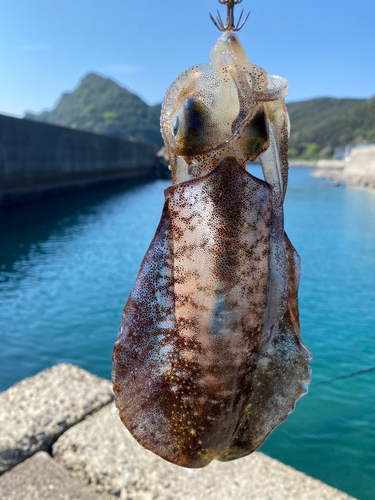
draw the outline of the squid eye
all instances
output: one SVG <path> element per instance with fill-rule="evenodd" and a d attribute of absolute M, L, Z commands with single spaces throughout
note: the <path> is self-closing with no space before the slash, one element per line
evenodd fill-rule
<path fill-rule="evenodd" d="M 176 144 L 179 149 L 185 151 L 187 155 L 195 152 L 207 145 L 212 127 L 212 121 L 211 114 L 207 106 L 199 99 L 190 97 L 183 102 L 179 108 L 174 119 L 173 124 L 172 133 L 176 140 Z"/>
<path fill-rule="evenodd" d="M 204 127 L 205 115 L 204 117 L 206 111 L 203 105 L 198 101 L 192 98 L 188 98 L 185 102 L 183 107 L 183 111 L 184 123 L 186 130 L 186 132 L 192 139 L 193 135 L 197 137 L 202 134 Z"/>
<path fill-rule="evenodd" d="M 262 107 L 249 124 L 244 132 L 242 140 L 243 140 L 244 153 L 248 161 L 253 161 L 269 147 L 269 133 L 266 116 L 263 107 Z"/>
<path fill-rule="evenodd" d="M 173 134 L 175 138 L 178 132 L 179 124 L 179 117 L 178 114 L 175 118 L 173 125 L 172 134 L 173 132 Z"/>

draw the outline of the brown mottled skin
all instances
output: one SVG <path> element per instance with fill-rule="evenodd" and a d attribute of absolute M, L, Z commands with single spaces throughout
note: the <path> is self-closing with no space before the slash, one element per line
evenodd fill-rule
<path fill-rule="evenodd" d="M 145 447 L 171 462 L 186 467 L 204 467 L 214 459 L 228 461 L 247 455 L 259 447 L 270 433 L 293 409 L 298 398 L 305 393 L 310 378 L 309 365 L 310 353 L 300 340 L 298 312 L 299 258 L 283 229 L 283 203 L 287 180 L 287 161 L 288 123 L 282 88 L 268 82 L 266 72 L 248 62 L 236 35 L 225 33 L 218 41 L 211 55 L 211 65 L 200 65 L 185 71 L 169 89 L 162 110 L 162 132 L 170 156 L 174 185 L 165 191 L 165 203 L 159 227 L 142 263 L 139 274 L 123 313 L 123 318 L 113 355 L 113 384 L 121 419 L 136 439 Z M 260 154 L 265 181 L 258 179 L 246 171 L 246 161 L 256 159 Z M 191 173 L 190 180 L 185 180 L 189 169 Z"/>

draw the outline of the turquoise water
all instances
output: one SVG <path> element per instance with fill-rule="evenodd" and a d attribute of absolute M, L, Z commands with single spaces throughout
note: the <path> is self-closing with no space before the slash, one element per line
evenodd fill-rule
<path fill-rule="evenodd" d="M 164 180 L 150 183 L 88 190 L 0 212 L 0 390 L 57 362 L 71 362 L 101 376 L 110 378 L 112 348 L 120 321 L 121 312 L 138 271 L 139 265 L 158 224 L 163 203 L 163 190 L 169 183 Z M 309 394 L 298 403 L 295 411 L 268 439 L 262 451 L 363 500 L 373 500 L 375 496 L 375 373 L 314 387 L 314 383 L 375 366 L 375 193 L 337 188 L 309 176 L 310 169 L 292 169 L 286 201 L 286 230 L 302 258 L 303 272 L 300 293 L 300 307 L 303 339 L 312 351 L 313 382 Z M 260 177 L 260 169 L 255 166 L 252 171 Z"/>

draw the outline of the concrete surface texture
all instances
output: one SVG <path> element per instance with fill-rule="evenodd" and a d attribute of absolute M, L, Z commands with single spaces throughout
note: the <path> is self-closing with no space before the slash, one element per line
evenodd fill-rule
<path fill-rule="evenodd" d="M 0 475 L 28 457 L 41 450 L 49 450 L 51 446 L 61 434 L 73 425 L 81 421 L 88 415 L 101 408 L 113 400 L 113 395 L 110 381 L 99 378 L 75 366 L 66 364 L 60 364 L 22 381 L 0 394 Z"/>
<path fill-rule="evenodd" d="M 23 181 L 42 178 L 53 179 L 61 176 L 66 177 L 70 175 L 96 171 L 137 170 L 141 169 L 150 170 L 153 164 L 157 150 L 154 145 L 130 141 L 30 120 L 21 119 L 0 115 L 0 180 L 7 185 L 15 185 L 19 188 Z"/>
<path fill-rule="evenodd" d="M 74 479 L 66 470 L 61 467 L 45 452 L 38 452 L 38 453 L 13 469 L 0 477 L 0 496 L 1 500 L 110 500 L 112 497 L 106 494 L 99 495 L 91 488 L 83 485 Z"/>
<path fill-rule="evenodd" d="M 204 469 L 189 470 L 170 464 L 140 446 L 123 426 L 113 402 L 111 383 L 72 365 L 61 364 L 22 381 L 0 394 L 0 462 L 2 474 L 0 478 L 0 500 L 106 500 L 110 498 L 124 500 L 339 500 L 350 500 L 352 497 L 260 453 L 255 453 L 242 459 L 227 463 L 214 462 Z M 52 456 L 40 450 L 48 450 Z"/>
<path fill-rule="evenodd" d="M 53 193 L 82 187 L 94 183 L 115 182 L 123 180 L 155 177 L 164 178 L 169 175 L 167 168 L 156 155 L 158 149 L 155 145 L 125 140 L 30 120 L 0 115 L 0 206 L 7 206 L 27 202 L 36 198 L 48 197 Z"/>
<path fill-rule="evenodd" d="M 204 469 L 189 470 L 170 464 L 142 448 L 127 431 L 121 422 L 114 404 L 110 404 L 63 434 L 54 445 L 52 452 L 55 459 L 83 483 L 95 485 L 97 492 L 106 492 L 121 498 L 136 500 L 146 499 L 181 500 L 214 500 L 221 499 L 252 500 L 347 500 L 352 498 L 345 494 L 274 460 L 261 453 L 255 453 L 242 459 L 226 463 L 214 462 Z"/>

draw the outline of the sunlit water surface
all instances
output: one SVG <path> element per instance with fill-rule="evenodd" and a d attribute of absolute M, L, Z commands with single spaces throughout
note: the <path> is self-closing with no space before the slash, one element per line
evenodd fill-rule
<path fill-rule="evenodd" d="M 112 348 L 120 322 L 121 312 L 138 272 L 140 263 L 156 229 L 161 213 L 167 181 L 157 181 L 147 184 L 91 189 L 49 200 L 7 210 L 0 213 L 0 390 L 4 390 L 16 382 L 58 362 L 70 362 L 103 377 L 110 378 Z M 286 200 L 286 231 L 302 258 L 303 271 L 300 292 L 300 307 L 303 339 L 312 351 L 313 382 L 308 395 L 298 402 L 296 410 L 268 439 L 262 451 L 294 467 L 364 500 L 373 500 L 375 496 L 375 373 L 314 387 L 315 383 L 375 366 L 375 194 L 358 190 L 337 188 L 309 176 L 310 170 L 293 168 Z M 259 167 L 254 166 L 252 172 L 261 177 Z"/>

